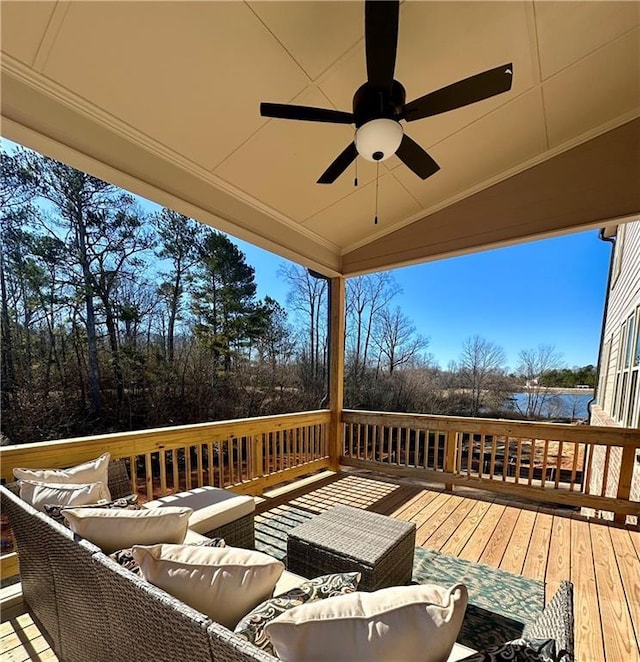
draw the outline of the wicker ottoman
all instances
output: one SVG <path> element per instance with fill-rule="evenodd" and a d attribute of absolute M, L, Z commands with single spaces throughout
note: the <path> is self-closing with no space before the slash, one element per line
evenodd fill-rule
<path fill-rule="evenodd" d="M 287 545 L 288 570 L 310 578 L 329 573 L 358 571 L 362 574 L 359 590 L 373 591 L 385 587 L 407 584 L 411 580 L 412 574 L 416 529 L 415 524 L 347 506 L 337 506 L 293 529 L 289 535 Z"/>

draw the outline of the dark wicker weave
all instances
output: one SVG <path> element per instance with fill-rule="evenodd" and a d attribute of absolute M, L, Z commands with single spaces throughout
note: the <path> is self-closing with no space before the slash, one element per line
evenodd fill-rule
<path fill-rule="evenodd" d="M 262 650 L 246 640 L 234 634 L 229 630 L 216 622 L 212 622 L 208 629 L 212 654 L 215 662 L 278 662 L 277 658 Z"/>
<path fill-rule="evenodd" d="M 240 547 L 248 549 L 255 549 L 255 544 L 254 512 L 249 514 L 229 523 L 202 534 L 210 538 L 223 538 L 228 546 Z"/>
<path fill-rule="evenodd" d="M 5 486 L 0 486 L 0 495 L 2 511 L 8 515 L 13 531 L 19 555 L 21 584 L 24 603 L 57 655 L 61 656 L 60 634 L 58 612 L 53 570 L 51 566 L 48 549 L 52 520 L 31 507 Z"/>
<path fill-rule="evenodd" d="M 130 495 L 132 492 L 131 480 L 127 471 L 125 459 L 109 462 L 108 469 L 108 488 L 113 500 Z"/>
<path fill-rule="evenodd" d="M 544 639 L 549 638 L 555 639 L 558 653 L 564 653 L 564 657 L 558 658 L 565 662 L 572 662 L 574 658 L 574 624 L 573 601 L 573 583 L 564 580 L 552 599 L 541 614 L 534 622 L 527 625 L 523 632 L 523 637 Z"/>
<path fill-rule="evenodd" d="M 118 653 L 113 659 L 129 662 L 175 662 L 181 660 L 192 662 L 212 662 L 212 657 L 207 628 L 212 622 L 209 618 L 127 570 L 102 553 L 93 555 L 93 567 L 105 601 L 103 607 L 110 620 L 113 647 Z"/>
<path fill-rule="evenodd" d="M 287 562 L 289 571 L 309 577 L 338 572 L 359 571 L 362 576 L 358 590 L 373 591 L 385 587 L 407 584 L 411 580 L 412 574 L 416 527 L 414 523 L 406 522 L 348 506 L 337 506 L 295 528 L 290 532 L 287 544 Z"/>
<path fill-rule="evenodd" d="M 111 662 L 118 657 L 112 646 L 112 626 L 109 613 L 104 611 L 105 598 L 91 561 L 92 556 L 99 550 L 96 546 L 83 539 L 74 540 L 74 534 L 64 526 L 52 521 L 46 542 L 54 577 L 62 653 L 61 657 L 67 662 Z"/>

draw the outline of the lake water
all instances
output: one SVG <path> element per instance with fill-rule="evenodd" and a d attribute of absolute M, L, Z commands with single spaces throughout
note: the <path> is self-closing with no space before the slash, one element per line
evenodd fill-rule
<path fill-rule="evenodd" d="M 550 393 L 545 396 L 545 400 L 541 412 L 542 416 L 549 418 L 561 418 L 584 419 L 588 418 L 588 411 L 587 406 L 589 402 L 593 397 L 593 392 L 589 390 L 584 393 Z M 511 400 L 507 403 L 510 408 L 523 413 L 526 412 L 527 400 L 527 393 L 514 393 Z"/>

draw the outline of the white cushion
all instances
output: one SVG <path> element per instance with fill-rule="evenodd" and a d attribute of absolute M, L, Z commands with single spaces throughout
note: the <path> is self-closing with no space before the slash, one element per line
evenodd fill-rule
<path fill-rule="evenodd" d="M 199 533 L 204 534 L 252 513 L 255 509 L 255 502 L 252 496 L 239 495 L 225 489 L 208 486 L 204 486 L 161 498 L 147 503 L 145 507 L 159 507 L 172 506 L 189 507 L 194 511 L 190 519 L 189 528 Z"/>
<path fill-rule="evenodd" d="M 394 660 L 406 660 L 426 662 L 446 662 L 460 630 L 467 603 L 467 591 L 464 585 L 458 584 L 448 589 L 433 585 L 391 587 L 371 593 L 358 592 L 308 603 L 285 612 L 266 625 L 265 631 L 279 657 L 284 661 L 305 660 L 305 662 L 316 660 L 379 662 Z"/>
<path fill-rule="evenodd" d="M 39 511 L 44 511 L 44 505 L 71 506 L 78 506 L 96 503 L 102 500 L 109 500 L 110 496 L 105 484 L 101 482 L 83 484 L 63 483 L 48 483 L 37 481 L 20 480 L 20 497 Z"/>
<path fill-rule="evenodd" d="M 136 510 L 88 508 L 77 509 L 70 508 L 62 511 L 72 531 L 101 548 L 104 553 L 109 554 L 118 550 L 131 547 L 136 544 L 182 543 L 185 537 L 191 510 L 187 508 L 144 509 Z"/>
<path fill-rule="evenodd" d="M 271 597 L 275 586 L 284 569 L 283 563 L 261 552 L 232 547 L 212 548 L 181 545 L 155 545 L 151 547 L 134 546 L 132 552 L 134 559 L 139 565 L 144 578 L 194 608 L 230 629 L 234 628 L 242 617 L 263 601 Z"/>
<path fill-rule="evenodd" d="M 13 473 L 16 479 L 20 480 L 37 481 L 51 484 L 55 483 L 76 484 L 84 484 L 102 482 L 107 492 L 106 500 L 110 500 L 108 486 L 108 467 L 110 459 L 110 453 L 107 452 L 95 459 L 66 469 L 36 469 L 14 468 Z"/>
<path fill-rule="evenodd" d="M 275 587 L 273 593 L 274 597 L 278 596 L 300 586 L 309 581 L 308 579 L 286 570 L 284 570 Z"/>

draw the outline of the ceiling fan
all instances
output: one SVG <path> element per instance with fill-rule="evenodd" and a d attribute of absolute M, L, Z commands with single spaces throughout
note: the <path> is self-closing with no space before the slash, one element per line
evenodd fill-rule
<path fill-rule="evenodd" d="M 355 124 L 356 130 L 354 139 L 319 178 L 318 183 L 327 184 L 333 183 L 359 155 L 370 161 L 383 161 L 395 154 L 418 176 L 424 180 L 439 170 L 439 166 L 424 149 L 404 133 L 400 120 L 410 122 L 459 108 L 510 90 L 512 84 L 513 72 L 511 63 L 488 70 L 452 84 L 407 103 L 404 86 L 394 78 L 399 22 L 399 0 L 365 0 L 365 37 L 367 80 L 354 94 L 352 112 L 288 104 L 260 103 L 260 114 L 265 117 L 344 124 Z"/>

